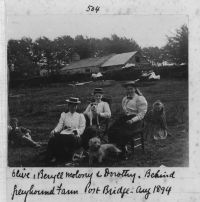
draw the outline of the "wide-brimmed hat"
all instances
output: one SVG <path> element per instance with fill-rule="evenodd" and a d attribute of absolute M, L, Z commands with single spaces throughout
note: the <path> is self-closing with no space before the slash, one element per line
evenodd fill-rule
<path fill-rule="evenodd" d="M 134 87 L 138 87 L 137 82 L 140 80 L 138 79 L 133 81 L 128 81 L 123 84 L 123 87 L 131 86 Z"/>
<path fill-rule="evenodd" d="M 66 100 L 66 102 L 74 104 L 80 104 L 81 103 L 79 99 L 80 98 L 71 97 L 70 98 Z"/>
<path fill-rule="evenodd" d="M 96 93 L 103 94 L 103 89 L 101 88 L 95 88 L 93 94 L 98 94 Z"/>

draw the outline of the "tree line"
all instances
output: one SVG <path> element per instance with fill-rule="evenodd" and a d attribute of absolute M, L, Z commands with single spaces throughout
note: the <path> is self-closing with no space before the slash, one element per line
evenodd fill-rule
<path fill-rule="evenodd" d="M 188 29 L 186 25 L 182 25 L 179 29 L 177 29 L 175 34 L 172 36 L 166 36 L 167 40 L 167 42 L 165 46 L 161 48 L 155 47 L 153 47 L 143 48 L 143 52 L 147 57 L 149 60 L 156 64 L 157 63 L 161 63 L 165 61 L 167 61 L 171 63 L 179 64 L 184 63 L 188 64 Z"/>
<path fill-rule="evenodd" d="M 124 37 L 120 37 L 115 34 L 109 38 L 105 37 L 101 39 L 85 37 L 81 35 L 77 35 L 77 36 L 73 38 L 70 36 L 62 36 L 55 38 L 53 41 L 46 37 L 39 37 L 34 42 L 31 38 L 25 37 L 18 40 L 12 39 L 9 40 L 7 46 L 7 60 L 9 72 L 12 77 L 12 75 L 16 78 L 32 77 L 39 75 L 40 70 L 43 69 L 47 70 L 51 74 L 55 74 L 59 72 L 59 69 L 68 64 L 72 61 L 74 54 L 78 54 L 81 59 L 92 57 L 99 57 L 114 53 L 120 53 L 134 51 L 142 51 L 149 61 L 160 62 L 166 60 L 170 60 L 179 63 L 188 61 L 188 29 L 186 25 L 184 25 L 179 29 L 177 30 L 175 35 L 171 37 L 167 37 L 168 40 L 167 45 L 161 48 L 155 47 L 141 48 L 135 40 Z"/>

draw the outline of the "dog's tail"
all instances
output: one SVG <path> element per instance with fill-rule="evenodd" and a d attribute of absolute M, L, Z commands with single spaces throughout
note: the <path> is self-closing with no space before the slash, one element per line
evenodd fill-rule
<path fill-rule="evenodd" d="M 116 154 L 117 153 L 121 153 L 122 151 L 118 148 L 116 146 L 114 147 L 115 149 Z"/>
<path fill-rule="evenodd" d="M 113 144 L 104 144 L 108 146 L 107 147 L 106 149 L 108 153 L 113 154 L 111 153 L 116 154 L 122 153 L 120 152 L 122 151 Z"/>

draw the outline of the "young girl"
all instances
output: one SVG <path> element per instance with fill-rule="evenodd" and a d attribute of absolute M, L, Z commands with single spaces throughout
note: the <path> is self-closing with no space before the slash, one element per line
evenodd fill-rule
<path fill-rule="evenodd" d="M 146 118 L 147 123 L 146 130 L 146 134 L 148 139 L 153 137 L 155 139 L 153 140 L 166 139 L 167 137 L 167 128 L 166 117 L 164 108 L 164 104 L 159 100 L 157 100 L 157 101 L 153 103 L 153 108 L 147 114 L 145 120 Z"/>
<path fill-rule="evenodd" d="M 40 144 L 32 140 L 31 136 L 31 132 L 30 130 L 25 128 L 21 126 L 19 128 L 18 123 L 18 119 L 16 118 L 12 118 L 10 121 L 10 125 L 8 127 L 8 140 L 10 144 L 14 145 L 25 146 L 40 147 Z"/>
<path fill-rule="evenodd" d="M 85 150 L 88 150 L 89 146 L 89 139 L 90 139 L 97 136 L 100 137 L 102 142 L 107 142 L 107 137 L 105 136 L 106 126 L 107 121 L 111 118 L 111 111 L 108 102 L 105 102 L 102 100 L 103 96 L 103 89 L 101 88 L 95 88 L 93 93 L 94 97 L 94 102 L 88 105 L 86 109 L 83 113 L 85 115 L 86 119 L 86 126 L 88 126 L 83 134 L 82 139 L 82 145 Z"/>

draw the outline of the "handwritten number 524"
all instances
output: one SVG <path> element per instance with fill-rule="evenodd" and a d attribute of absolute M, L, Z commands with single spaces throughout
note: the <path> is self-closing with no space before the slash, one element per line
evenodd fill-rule
<path fill-rule="evenodd" d="M 98 6 L 94 7 L 94 6 L 89 5 L 86 11 L 89 12 L 93 12 L 93 11 L 97 13 L 100 9 L 100 7 Z"/>

